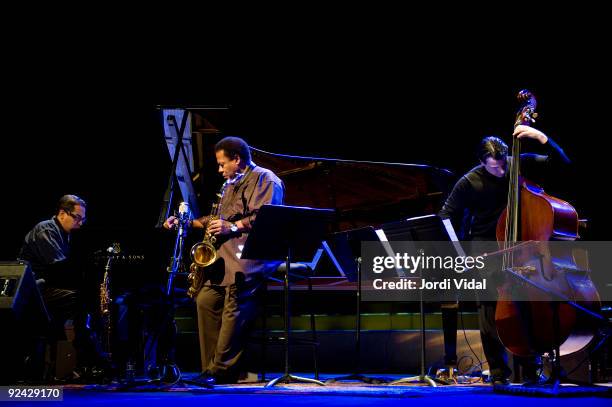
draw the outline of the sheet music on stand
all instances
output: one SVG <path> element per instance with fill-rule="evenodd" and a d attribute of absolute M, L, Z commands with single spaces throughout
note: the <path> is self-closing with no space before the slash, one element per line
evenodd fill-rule
<path fill-rule="evenodd" d="M 412 257 L 435 257 L 444 258 L 448 256 L 465 256 L 464 251 L 454 232 L 452 225 L 436 215 L 428 215 L 407 219 L 382 225 L 376 232 L 381 244 L 378 254 L 394 259 L 399 254 L 408 254 Z M 414 279 L 419 278 L 419 274 L 413 269 L 400 267 L 396 265 L 394 277 L 400 279 Z M 448 277 L 447 271 L 440 266 L 427 268 L 427 277 L 434 279 Z M 410 290 L 403 293 L 399 291 L 394 294 L 396 300 L 403 301 L 399 296 L 406 295 L 416 295 L 417 290 Z M 366 248 L 365 260 L 372 260 L 372 246 Z M 428 291 L 427 294 L 436 296 L 432 298 L 425 299 L 439 301 L 440 292 Z M 366 300 L 371 300 L 368 296 L 371 291 L 366 291 Z M 386 276 L 382 274 L 373 277 Z M 387 273 L 386 277 L 393 277 Z M 422 267 L 418 267 L 422 272 Z M 449 291 L 449 295 L 454 294 Z"/>
<path fill-rule="evenodd" d="M 174 172 L 183 201 L 188 203 L 195 218 L 199 217 L 199 208 L 195 192 L 192 181 L 192 175 L 194 171 L 194 166 L 191 129 L 191 114 L 188 110 L 176 108 L 172 109 L 161 109 L 164 133 L 164 137 L 171 158 L 176 159 Z"/>
<path fill-rule="evenodd" d="M 160 105 L 156 108 L 160 110 L 164 137 L 172 163 L 172 167 L 169 176 L 168 184 L 157 224 L 159 228 L 170 215 L 170 211 L 173 204 L 176 185 L 181 194 L 181 200 L 188 203 L 195 218 L 200 217 L 198 198 L 193 184 L 194 176 L 196 170 L 193 151 L 194 141 L 192 137 L 192 124 L 194 113 L 229 110 L 229 106 L 184 106 Z M 211 155 L 210 160 L 215 159 Z M 200 116 L 196 115 L 196 119 Z"/>
<path fill-rule="evenodd" d="M 246 259 L 269 260 L 285 260 L 290 249 L 291 260 L 297 262 L 307 262 L 312 260 L 313 254 L 317 251 L 328 232 L 329 223 L 333 217 L 334 211 L 330 209 L 324 209 L 279 205 L 263 205 L 258 212 L 254 227 L 250 232 L 243 249 L 241 258 Z"/>

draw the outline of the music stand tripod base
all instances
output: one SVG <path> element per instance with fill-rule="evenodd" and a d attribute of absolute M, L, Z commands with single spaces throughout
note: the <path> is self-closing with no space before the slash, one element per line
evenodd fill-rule
<path fill-rule="evenodd" d="M 297 376 L 290 374 L 284 374 L 284 375 L 274 379 L 268 382 L 264 387 L 265 388 L 272 387 L 279 383 L 286 383 L 288 384 L 292 382 L 301 382 L 306 383 L 317 384 L 323 386 L 326 384 L 318 380 Z"/>
<path fill-rule="evenodd" d="M 437 387 L 436 380 L 426 375 L 422 376 L 417 376 L 402 378 L 389 383 L 389 385 L 411 384 L 418 383 L 422 383 L 427 384 L 432 387 Z"/>

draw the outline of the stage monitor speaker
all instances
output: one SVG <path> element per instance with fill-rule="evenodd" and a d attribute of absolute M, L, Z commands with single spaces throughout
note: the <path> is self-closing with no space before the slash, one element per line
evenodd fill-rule
<path fill-rule="evenodd" d="M 4 327 L 8 323 L 20 323 L 28 322 L 32 324 L 43 325 L 45 328 L 49 321 L 49 316 L 30 267 L 27 263 L 19 262 L 0 262 L 0 321 Z"/>
<path fill-rule="evenodd" d="M 49 316 L 29 265 L 21 262 L 0 262 L 0 329 L 2 333 L 0 337 L 0 357 L 2 361 L 0 368 L 0 384 L 13 384 L 25 380 L 37 380 L 41 378 L 44 365 L 44 347 L 40 339 L 46 334 L 49 326 Z"/>

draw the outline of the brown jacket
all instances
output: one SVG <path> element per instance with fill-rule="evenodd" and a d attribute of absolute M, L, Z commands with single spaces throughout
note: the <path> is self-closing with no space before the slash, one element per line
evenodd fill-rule
<path fill-rule="evenodd" d="M 271 171 L 253 164 L 251 169 L 247 170 L 244 176 L 234 183 L 227 186 L 220 203 L 220 217 L 231 222 L 241 220 L 246 230 L 241 232 L 224 237 L 222 245 L 218 249 L 219 260 L 207 270 L 208 278 L 205 285 L 213 285 L 227 286 L 237 282 L 248 281 L 272 271 L 280 263 L 254 260 L 240 260 L 241 253 L 248 235 L 248 231 L 254 226 L 259 208 L 265 204 L 282 205 L 284 198 L 284 186 L 281 180 Z"/>

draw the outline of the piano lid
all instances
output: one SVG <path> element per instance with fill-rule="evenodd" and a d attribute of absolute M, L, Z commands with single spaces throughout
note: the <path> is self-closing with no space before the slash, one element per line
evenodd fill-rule
<path fill-rule="evenodd" d="M 336 209 L 335 232 L 366 226 L 378 226 L 385 223 L 412 217 L 436 213 L 441 207 L 445 196 L 452 186 L 455 180 L 451 171 L 426 165 L 346 160 L 340 159 L 296 156 L 272 153 L 251 146 L 253 159 L 256 164 L 273 171 L 284 181 L 286 190 L 285 203 L 289 205 Z M 224 109 L 215 111 L 191 112 L 191 141 L 193 148 L 193 173 L 182 177 L 187 184 L 193 183 L 192 193 L 202 213 L 209 213 L 210 206 L 223 181 L 219 175 L 214 155 L 214 144 L 228 134 L 228 118 Z"/>
<path fill-rule="evenodd" d="M 450 171 L 426 165 L 362 161 L 296 156 L 272 153 L 251 147 L 253 161 L 258 165 L 273 171 L 284 181 L 286 190 L 285 204 L 292 205 L 336 209 L 337 217 L 336 230 L 340 231 L 368 225 L 377 226 L 383 223 L 409 217 L 435 213 L 440 209 L 444 198 L 454 181 L 453 175 Z"/>

